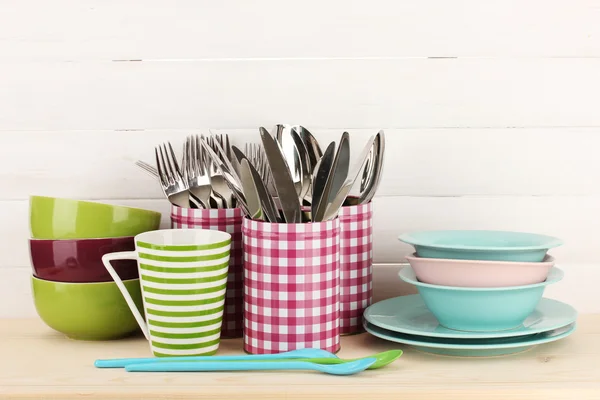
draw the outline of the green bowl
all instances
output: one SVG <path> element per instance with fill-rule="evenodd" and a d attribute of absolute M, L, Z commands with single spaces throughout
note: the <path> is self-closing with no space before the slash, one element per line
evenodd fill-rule
<path fill-rule="evenodd" d="M 155 211 L 88 201 L 40 196 L 30 196 L 30 225 L 32 237 L 36 239 L 67 239 L 100 238 L 134 236 L 140 233 L 159 229 L 161 218 L 161 213 Z"/>
<path fill-rule="evenodd" d="M 139 326 L 117 286 L 114 282 L 88 283 L 68 283 L 43 280 L 32 276 L 32 285 L 34 301 L 37 312 L 41 319 L 51 328 L 66 335 L 70 338 L 80 340 L 109 340 L 122 338 L 139 331 Z M 142 299 L 139 278 L 123 281 L 143 316 Z"/>

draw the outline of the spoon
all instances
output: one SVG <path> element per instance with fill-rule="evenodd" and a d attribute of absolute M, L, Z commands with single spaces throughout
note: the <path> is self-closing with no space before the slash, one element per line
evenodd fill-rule
<path fill-rule="evenodd" d="M 240 355 L 216 356 L 185 356 L 163 357 L 131 358 L 105 359 L 100 359 L 95 361 L 94 366 L 98 368 L 122 368 L 130 364 L 157 363 L 177 361 L 238 361 L 263 360 L 313 358 L 339 358 L 334 354 L 321 349 L 305 348 L 274 354 L 252 355 Z"/>
<path fill-rule="evenodd" d="M 375 354 L 368 357 L 353 359 L 329 358 L 318 358 L 302 359 L 304 361 L 321 364 L 342 364 L 349 363 L 361 360 L 370 359 L 376 359 L 375 363 L 371 364 L 367 369 L 378 369 L 386 366 L 390 364 L 402 356 L 403 352 L 402 350 L 391 350 Z"/>
<path fill-rule="evenodd" d="M 360 196 L 358 200 L 359 204 L 365 204 L 371 201 L 377 190 L 381 179 L 384 160 L 385 144 L 385 138 L 384 131 L 380 130 L 376 136 L 375 142 L 373 144 L 374 153 L 372 174 L 365 190 Z"/>
<path fill-rule="evenodd" d="M 317 164 L 323 155 L 323 153 L 317 140 L 307 129 L 299 125 L 291 126 L 298 134 L 304 143 L 307 151 L 310 163 L 310 174 L 317 170 Z"/>
<path fill-rule="evenodd" d="M 375 363 L 368 367 L 369 370 L 378 369 L 387 366 L 399 358 L 403 355 L 403 350 L 389 350 L 366 357 L 353 359 L 345 359 L 328 357 L 326 358 L 305 358 L 300 361 L 322 364 L 334 365 L 335 364 L 343 364 L 366 359 L 376 359 Z M 283 362 L 290 361 L 290 359 L 283 359 L 279 360 L 273 360 L 268 362 Z M 261 360 L 257 360 L 255 361 L 248 361 L 251 362 L 265 362 Z"/>
<path fill-rule="evenodd" d="M 277 124 L 272 131 L 272 135 L 280 145 L 281 152 L 289 167 L 290 173 L 299 196 L 302 191 L 302 172 L 300 160 L 301 157 L 298 149 L 291 136 L 291 126 L 287 125 Z"/>
<path fill-rule="evenodd" d="M 323 220 L 330 220 L 335 218 L 338 214 L 340 207 L 346 202 L 348 194 L 354 185 L 357 178 L 366 163 L 375 140 L 375 136 L 372 136 L 368 141 L 358 159 L 359 162 L 355 164 L 352 170 L 348 172 L 347 178 L 339 190 L 335 195 L 332 202 L 327 208 Z"/>
<path fill-rule="evenodd" d="M 334 375 L 352 375 L 363 371 L 367 369 L 377 361 L 375 358 L 367 358 L 354 361 L 333 365 L 326 365 L 313 363 L 302 360 L 292 360 L 285 362 L 272 362 L 268 361 L 260 362 L 249 362 L 241 361 L 221 362 L 203 361 L 199 362 L 191 361 L 159 363 L 131 364 L 126 366 L 125 370 L 129 372 L 186 372 L 215 371 L 238 371 L 261 370 L 312 370 Z"/>

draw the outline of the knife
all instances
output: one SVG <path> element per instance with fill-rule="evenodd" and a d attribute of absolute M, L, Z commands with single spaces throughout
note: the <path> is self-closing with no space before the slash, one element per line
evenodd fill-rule
<path fill-rule="evenodd" d="M 234 145 L 232 147 L 232 151 L 235 156 L 235 158 L 240 165 L 243 159 L 247 159 L 247 157 L 239 148 Z"/>
<path fill-rule="evenodd" d="M 336 217 L 340 208 L 344 203 L 348 194 L 354 185 L 357 178 L 366 163 L 375 141 L 376 136 L 372 136 L 367 142 L 355 165 L 352 170 L 348 173 L 348 177 L 334 198 L 332 202 L 325 211 L 324 220 L 330 220 Z"/>
<path fill-rule="evenodd" d="M 248 160 L 244 158 L 241 162 L 240 177 L 244 193 L 249 214 L 248 216 L 252 219 L 261 221 L 264 220 L 259 198 L 253 179 Z"/>
<path fill-rule="evenodd" d="M 289 166 L 285 160 L 280 146 L 264 127 L 259 127 L 260 134 L 268 163 L 272 172 L 275 188 L 278 195 L 286 223 L 302 223 L 301 207 L 300 203 L 293 180 L 291 176 Z"/>
<path fill-rule="evenodd" d="M 335 157 L 331 165 L 325 186 L 322 193 L 316 212 L 312 214 L 313 221 L 324 221 L 325 213 L 327 208 L 334 198 L 345 181 L 347 177 L 349 165 L 349 134 L 345 131 L 342 135 Z"/>
<path fill-rule="evenodd" d="M 274 201 L 272 197 L 268 191 L 260 175 L 253 165 L 248 162 L 249 169 L 252 175 L 253 183 L 260 202 L 260 204 L 263 214 L 267 221 L 273 223 L 278 223 L 279 221 L 277 217 L 278 213 L 277 208 Z"/>
<path fill-rule="evenodd" d="M 278 213 L 276 205 L 263 180 L 260 174 L 253 164 L 241 150 L 235 146 L 232 146 L 232 150 L 237 161 L 241 169 L 241 164 L 244 159 L 248 162 L 249 171 L 251 172 L 252 180 L 259 200 L 263 215 L 262 216 L 264 221 L 275 223 L 279 222 L 277 218 Z"/>
<path fill-rule="evenodd" d="M 336 195 L 342 187 L 348 176 L 350 160 L 350 151 L 349 136 L 348 132 L 344 132 L 340 140 L 334 163 L 335 168 L 330 175 L 331 186 L 328 190 L 327 206 L 333 201 Z"/>
<path fill-rule="evenodd" d="M 328 177 L 330 173 L 335 155 L 335 142 L 331 142 L 320 159 L 318 167 L 314 174 L 312 187 L 313 191 L 312 194 L 311 215 L 313 222 L 321 222 L 316 217 L 326 186 Z"/>

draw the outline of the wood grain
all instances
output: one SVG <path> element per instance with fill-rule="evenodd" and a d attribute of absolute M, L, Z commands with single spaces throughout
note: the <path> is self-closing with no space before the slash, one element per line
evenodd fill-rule
<path fill-rule="evenodd" d="M 383 341 L 367 334 L 344 337 L 339 355 L 343 358 L 359 357 L 394 348 L 401 348 L 405 353 L 399 360 L 381 370 L 365 372 L 351 377 L 337 377 L 307 372 L 223 373 L 198 374 L 184 373 L 127 373 L 120 369 L 94 369 L 93 362 L 97 358 L 150 357 L 148 345 L 141 337 L 109 342 L 83 342 L 70 340 L 46 327 L 38 320 L 4 320 L 0 327 L 0 350 L 10 362 L 0 363 L 0 398 L 91 399 L 125 398 L 130 399 L 190 399 L 194 398 L 221 399 L 225 397 L 232 399 L 325 399 L 340 396 L 350 399 L 397 399 L 400 394 L 407 399 L 506 399 L 596 399 L 600 389 L 600 365 L 595 361 L 600 354 L 600 315 L 586 315 L 579 318 L 580 330 L 564 340 L 539 346 L 525 353 L 503 357 L 474 359 L 437 356 L 417 352 L 406 346 Z M 228 339 L 221 344 L 220 354 L 241 354 L 241 341 Z"/>

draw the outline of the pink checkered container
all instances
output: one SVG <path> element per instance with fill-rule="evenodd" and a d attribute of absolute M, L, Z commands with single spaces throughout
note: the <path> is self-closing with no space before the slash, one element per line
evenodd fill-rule
<path fill-rule="evenodd" d="M 196 228 L 217 230 L 226 232 L 232 235 L 231 251 L 223 321 L 221 331 L 221 338 L 241 338 L 243 334 L 243 277 L 244 273 L 243 266 L 243 251 L 242 228 L 243 212 L 240 208 L 218 209 L 197 209 L 183 208 L 173 205 L 171 211 L 171 228 L 178 229 L 192 229 Z"/>
<path fill-rule="evenodd" d="M 341 208 L 339 213 L 340 227 L 340 334 L 345 335 L 359 333 L 364 331 L 363 324 L 363 314 L 367 307 L 371 305 L 373 294 L 373 209 L 372 202 L 355 206 L 345 206 Z"/>
<path fill-rule="evenodd" d="M 340 230 L 339 219 L 324 222 L 299 224 L 267 223 L 244 218 L 243 226 L 244 248 L 244 351 L 253 354 L 269 354 L 304 348 L 318 348 L 336 353 L 340 348 L 339 315 L 339 286 L 340 280 L 339 257 Z"/>

